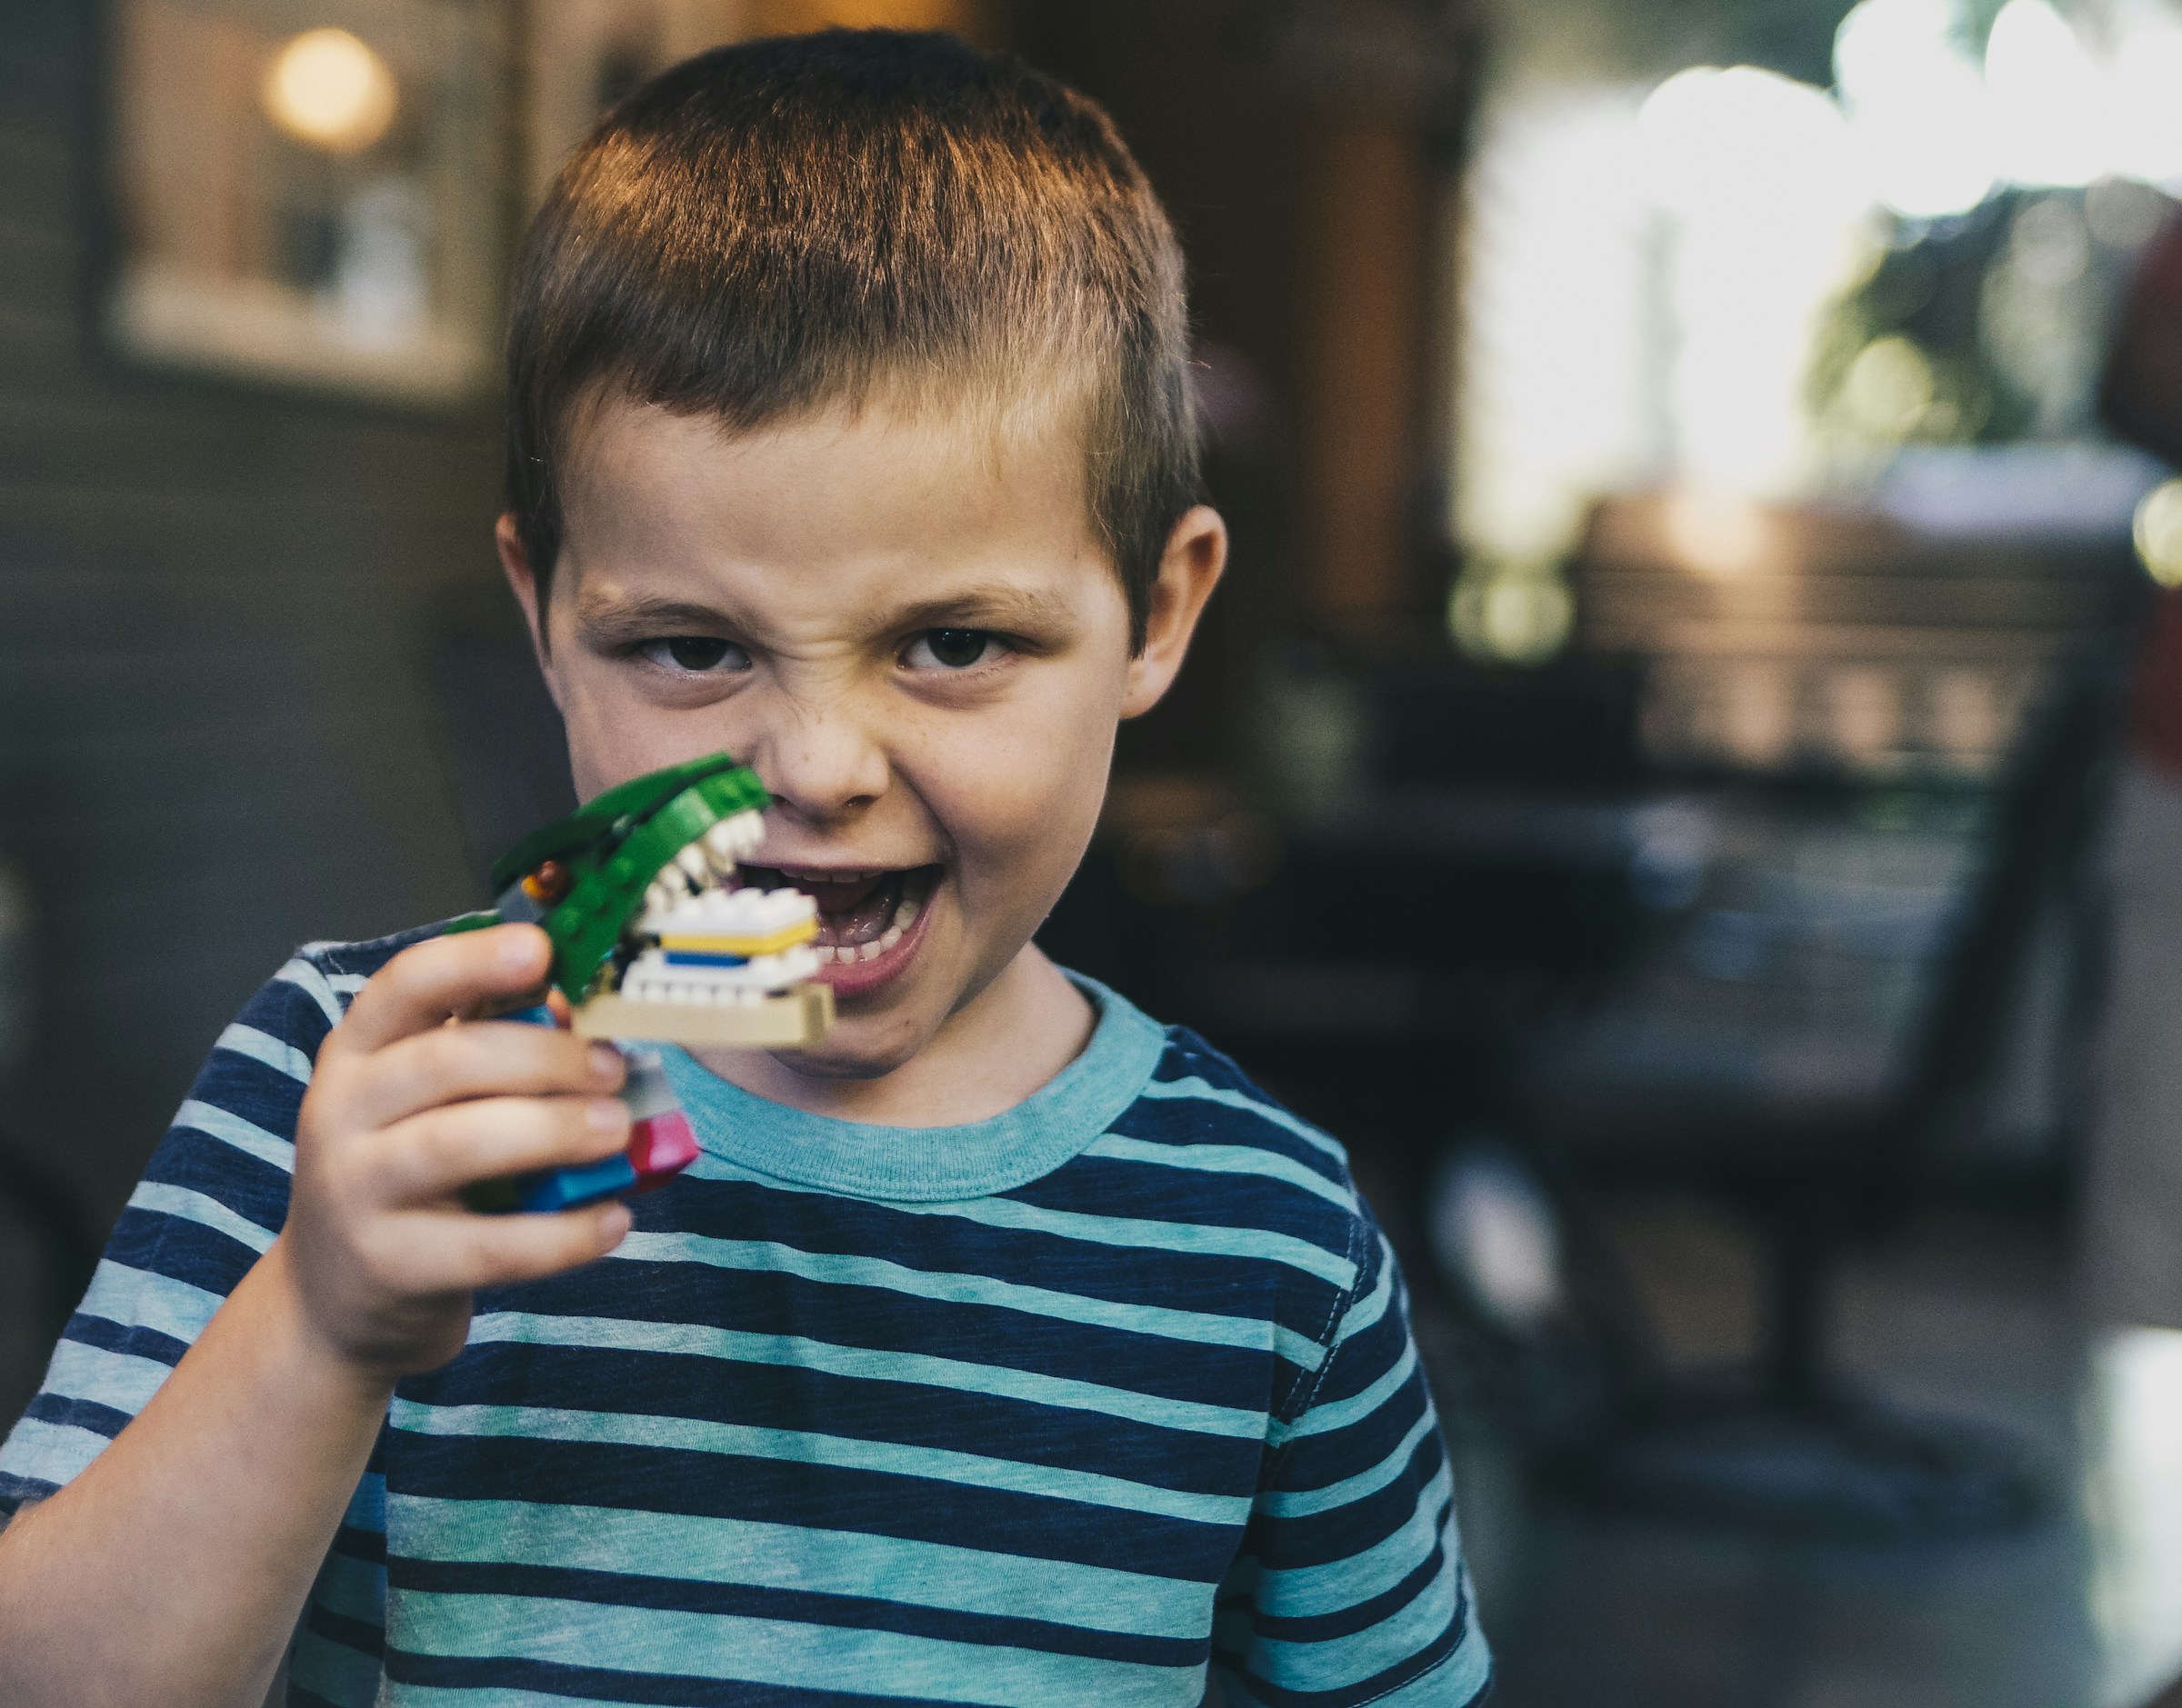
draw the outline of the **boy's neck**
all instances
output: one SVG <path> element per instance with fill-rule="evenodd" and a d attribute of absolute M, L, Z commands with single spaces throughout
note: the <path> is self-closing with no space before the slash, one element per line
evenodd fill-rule
<path fill-rule="evenodd" d="M 825 1076 L 798 1072 L 791 1056 L 736 1051 L 693 1052 L 707 1070 L 758 1096 L 816 1114 L 872 1124 L 919 1127 L 960 1125 L 1001 1114 L 1040 1089 L 1083 1051 L 1096 1028 L 1096 1014 L 1090 1002 L 1035 944 L 1026 944 L 987 986 L 945 1022 L 930 1042 L 899 1067 L 874 1078 Z"/>

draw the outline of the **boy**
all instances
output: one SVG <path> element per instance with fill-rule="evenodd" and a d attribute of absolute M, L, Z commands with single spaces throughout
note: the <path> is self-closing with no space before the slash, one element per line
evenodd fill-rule
<path fill-rule="evenodd" d="M 547 949 L 532 926 L 305 950 L 228 1029 L 138 1190 L 39 1397 L 0 1457 L 0 1495 L 27 1507 L 0 1541 L 0 1697 L 10 1703 L 251 1703 L 295 1630 L 292 1703 L 1197 1704 L 1215 1680 L 1234 1703 L 1463 1704 L 1488 1682 L 1454 1533 L 1446 1467 L 1392 1263 L 1332 1144 L 1258 1094 L 1221 1056 L 1047 962 L 1029 942 L 1087 844 L 1118 719 L 1148 710 L 1172 679 L 1226 552 L 1220 520 L 1196 503 L 1179 255 L 1157 203 L 1102 113 L 1018 65 L 936 36 L 836 34 L 723 49 L 671 71 L 616 110 L 568 165 L 528 238 L 511 319 L 510 506 L 498 545 L 566 724 L 580 793 L 719 748 L 754 765 L 776 797 L 753 877 L 817 896 L 840 1023 L 800 1054 L 666 1055 L 706 1154 L 667 1189 L 626 1205 L 488 1219 L 462 1210 L 465 1182 L 607 1155 L 625 1141 L 618 1056 L 560 1033 L 457 1017 L 535 989 Z"/>

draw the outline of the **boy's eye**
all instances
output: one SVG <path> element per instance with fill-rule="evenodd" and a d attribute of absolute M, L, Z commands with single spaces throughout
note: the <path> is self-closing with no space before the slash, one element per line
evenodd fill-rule
<path fill-rule="evenodd" d="M 959 670 L 987 661 L 988 655 L 1000 650 L 997 637 L 988 631 L 965 628 L 940 628 L 926 631 L 915 639 L 905 655 L 905 663 L 915 668 L 940 668 Z"/>
<path fill-rule="evenodd" d="M 741 646 L 722 638 L 695 635 L 670 636 L 646 643 L 641 651 L 655 663 L 671 665 L 677 670 L 700 674 L 719 670 L 740 671 L 750 667 L 749 656 Z"/>

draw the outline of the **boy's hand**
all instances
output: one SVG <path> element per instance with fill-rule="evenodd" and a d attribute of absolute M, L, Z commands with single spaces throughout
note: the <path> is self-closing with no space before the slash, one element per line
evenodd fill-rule
<path fill-rule="evenodd" d="M 627 1144 L 629 1114 L 615 1093 L 626 1073 L 618 1052 L 560 1031 L 519 1023 L 445 1024 L 449 1018 L 535 992 L 546 976 L 551 946 L 536 926 L 511 925 L 431 940 L 401 953 L 367 983 L 321 1048 L 298 1122 L 294 1186 L 287 1221 L 268 1258 L 282 1265 L 309 1327 L 345 1364 L 382 1383 L 446 1363 L 464 1344 L 475 1290 L 541 1277 L 598 1258 L 617 1245 L 630 1224 L 626 1205 L 612 1202 L 551 1214 L 478 1215 L 464 1207 L 459 1191 L 475 1181 L 601 1160 Z"/>

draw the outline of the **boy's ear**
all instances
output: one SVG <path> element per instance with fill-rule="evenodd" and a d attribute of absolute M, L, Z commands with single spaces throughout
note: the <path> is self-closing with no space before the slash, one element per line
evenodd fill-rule
<path fill-rule="evenodd" d="M 541 600 L 541 589 L 534 567 L 530 563 L 513 512 L 500 514 L 495 527 L 495 546 L 503 570 L 525 620 L 539 668 L 557 708 L 560 704 L 560 694 L 552 664 L 546 626 L 547 613 Z"/>
<path fill-rule="evenodd" d="M 1223 518 L 1208 505 L 1196 505 L 1182 515 L 1170 533 L 1152 590 L 1144 644 L 1129 664 L 1121 713 L 1124 719 L 1141 715 L 1157 704 L 1177 674 L 1201 614 L 1224 570 L 1229 540 Z"/>

